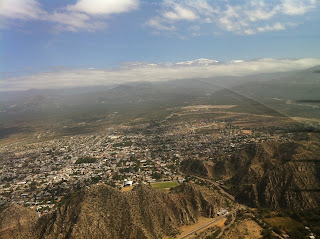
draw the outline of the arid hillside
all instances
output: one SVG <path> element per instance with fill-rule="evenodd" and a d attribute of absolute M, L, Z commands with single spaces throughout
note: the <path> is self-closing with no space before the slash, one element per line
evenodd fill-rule
<path fill-rule="evenodd" d="M 285 208 L 292 209 L 310 209 L 319 207 L 320 197 L 320 159 L 318 153 L 320 149 L 320 145 L 318 141 L 301 141 L 299 142 L 292 142 L 276 143 L 278 142 L 255 144 L 251 145 L 240 151 L 235 153 L 229 157 L 224 157 L 217 160 L 212 170 L 212 175 L 224 177 L 227 181 L 230 192 L 235 195 L 237 201 L 255 207 Z"/>
<path fill-rule="evenodd" d="M 129 192 L 122 192 L 105 185 L 97 185 L 86 188 L 82 191 L 71 193 L 58 208 L 49 214 L 36 220 L 34 218 L 34 214 L 19 206 L 12 205 L 4 210 L 1 215 L 0 228 L 0 238 L 73 238 L 160 238 L 166 235 L 173 236 L 179 232 L 178 229 L 181 225 L 193 223 L 197 221 L 199 216 L 214 217 L 221 207 L 226 207 L 227 199 L 209 189 L 195 185 L 186 183 L 177 187 L 169 193 L 162 192 L 147 186 L 138 186 Z"/>

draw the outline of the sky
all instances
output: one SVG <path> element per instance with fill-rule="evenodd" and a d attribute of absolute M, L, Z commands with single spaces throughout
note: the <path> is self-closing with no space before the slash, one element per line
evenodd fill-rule
<path fill-rule="evenodd" d="M 0 82 L 1 90 L 21 90 L 33 88 L 48 88 L 106 84 L 142 80 L 167 80 L 188 77 L 208 77 L 220 75 L 242 75 L 262 72 L 283 71 L 305 68 L 320 64 L 320 0 L 69 0 L 0 0 Z M 205 60 L 187 63 L 200 58 L 210 59 L 215 61 Z"/>

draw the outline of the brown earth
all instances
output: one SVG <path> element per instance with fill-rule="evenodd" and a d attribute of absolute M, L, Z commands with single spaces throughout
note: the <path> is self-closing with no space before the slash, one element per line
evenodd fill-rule
<path fill-rule="evenodd" d="M 276 209 L 282 208 L 295 209 L 307 209 L 318 208 L 320 204 L 320 159 L 318 153 L 320 150 L 320 141 L 301 141 L 299 142 L 286 142 L 282 143 L 276 142 L 272 142 L 249 145 L 244 149 L 231 155 L 231 157 L 222 157 L 216 160 L 211 172 L 208 175 L 218 176 L 227 180 L 226 184 L 229 188 L 229 191 L 235 196 L 237 201 L 253 207 L 264 207 Z"/>
<path fill-rule="evenodd" d="M 229 232 L 223 238 L 242 239 L 255 239 L 262 238 L 262 237 L 261 233 L 263 229 L 254 221 L 252 220 L 245 220 L 239 222 L 234 225 L 233 226 Z"/>
<path fill-rule="evenodd" d="M 225 198 L 209 189 L 192 184 L 186 183 L 175 188 L 168 193 L 164 193 L 149 186 L 141 185 L 136 187 L 131 191 L 124 193 L 118 190 L 105 185 L 97 185 L 85 188 L 82 191 L 74 192 L 67 197 L 58 208 L 49 214 L 36 220 L 36 214 L 28 211 L 30 210 L 19 206 L 9 206 L 1 215 L 1 219 L 0 224 L 2 229 L 0 233 L 0 238 L 4 238 L 8 239 L 15 238 L 46 239 L 61 238 L 115 238 L 161 238 L 164 236 L 173 236 L 180 233 L 179 228 L 184 225 L 193 224 L 198 221 L 200 217 L 214 217 L 221 208 L 226 206 Z M 12 211 L 16 213 L 12 217 Z M 28 213 L 24 213 L 27 209 Z"/>

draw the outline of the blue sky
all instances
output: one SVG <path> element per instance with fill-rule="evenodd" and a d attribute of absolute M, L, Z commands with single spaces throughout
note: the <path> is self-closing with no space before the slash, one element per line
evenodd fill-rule
<path fill-rule="evenodd" d="M 22 76 L 34 77 L 38 74 L 46 72 L 62 72 L 91 68 L 106 69 L 117 67 L 126 62 L 146 62 L 153 63 L 186 61 L 201 58 L 214 59 L 223 62 L 240 59 L 246 61 L 258 58 L 273 58 L 277 59 L 292 58 L 298 59 L 305 58 L 320 58 L 320 0 L 314 0 L 157 0 L 75 0 L 71 1 L 59 0 L 0 0 L 0 33 L 1 49 L 0 58 L 2 83 L 6 86 L 7 82 L 13 77 Z"/>

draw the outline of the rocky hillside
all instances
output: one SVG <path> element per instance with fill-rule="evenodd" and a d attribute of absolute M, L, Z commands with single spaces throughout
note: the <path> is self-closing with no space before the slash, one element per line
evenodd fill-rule
<path fill-rule="evenodd" d="M 201 160 L 195 159 L 185 159 L 187 160 L 183 160 L 180 165 L 180 169 L 183 173 L 187 174 L 196 175 L 203 177 L 204 177 L 208 176 L 208 171 L 204 164 L 203 164 Z"/>
<path fill-rule="evenodd" d="M 212 173 L 225 178 L 231 187 L 230 191 L 235 195 L 238 201 L 256 207 L 260 206 L 264 207 L 279 208 L 302 209 L 310 209 L 320 207 L 320 158 L 318 153 L 320 152 L 320 145 L 319 141 L 309 141 L 307 142 L 265 143 L 247 146 L 247 148 L 228 157 L 220 158 L 215 165 Z"/>
<path fill-rule="evenodd" d="M 0 212 L 0 239 L 4 239 L 13 238 L 18 239 L 29 238 L 33 238 L 34 227 L 36 224 L 38 217 L 36 212 L 25 207 L 13 204 L 1 211 Z"/>
<path fill-rule="evenodd" d="M 61 206 L 51 213 L 43 217 L 39 218 L 36 222 L 32 219 L 29 224 L 21 223 L 21 218 L 17 217 L 11 217 L 10 212 L 10 207 L 2 213 L 0 224 L 1 228 L 5 228 L 9 225 L 12 230 L 1 230 L 0 234 L 0 238 L 93 238 L 160 238 L 166 235 L 172 236 L 178 233 L 179 226 L 196 222 L 199 216 L 214 217 L 219 209 L 226 206 L 226 199 L 218 194 L 208 189 L 192 184 L 182 184 L 169 193 L 165 193 L 147 186 L 138 186 L 133 191 L 124 193 L 105 185 L 96 185 L 85 189 L 79 192 L 75 192 L 65 199 Z M 24 208 L 18 209 L 23 213 Z M 32 237 L 29 232 L 32 231 Z"/>

